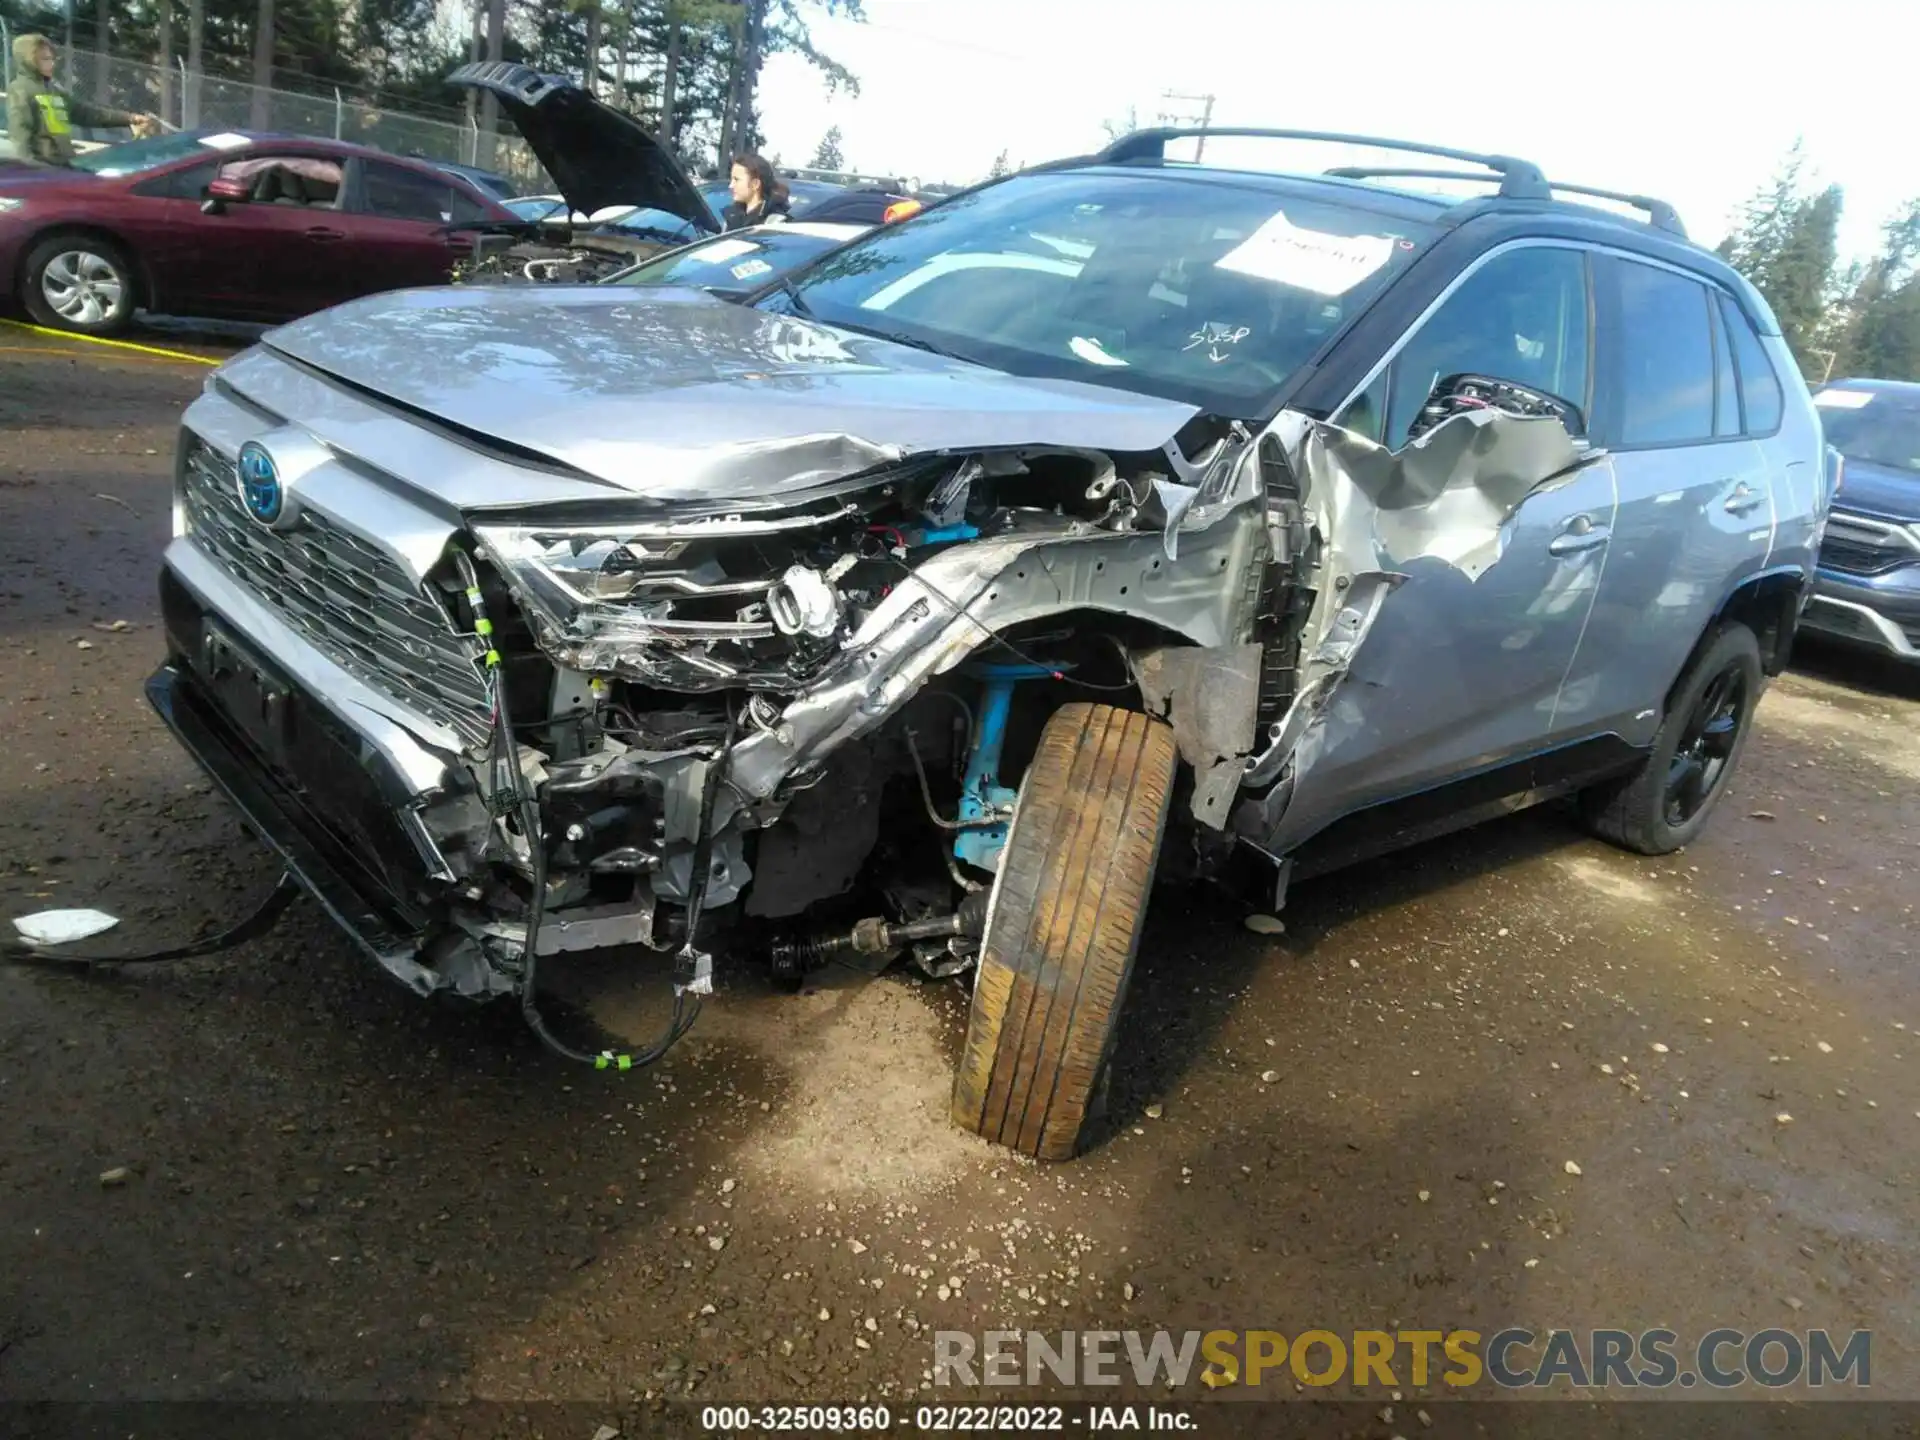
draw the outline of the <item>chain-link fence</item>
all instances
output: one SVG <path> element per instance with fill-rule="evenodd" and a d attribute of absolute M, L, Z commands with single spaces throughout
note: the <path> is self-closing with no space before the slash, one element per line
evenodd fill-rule
<path fill-rule="evenodd" d="M 183 59 L 172 70 L 89 51 L 61 51 L 58 83 L 76 97 L 158 116 L 169 126 L 184 129 L 229 129 L 332 138 L 403 155 L 475 166 L 507 175 L 519 193 L 551 191 L 553 185 L 523 140 L 509 131 L 489 137 L 472 121 L 452 111 L 442 119 L 390 108 L 369 97 L 338 88 L 325 95 L 262 87 L 210 74 L 188 75 Z M 11 38 L 0 24 L 0 56 L 11 62 Z"/>

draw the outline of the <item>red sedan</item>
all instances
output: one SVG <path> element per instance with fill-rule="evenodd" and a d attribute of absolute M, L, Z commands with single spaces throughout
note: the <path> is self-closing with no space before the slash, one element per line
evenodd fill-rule
<path fill-rule="evenodd" d="M 430 165 L 335 141 L 202 130 L 133 141 L 81 156 L 72 168 L 0 167 L 0 301 L 20 304 L 43 325 L 92 334 L 109 333 L 125 325 L 136 310 L 278 323 L 370 292 L 445 283 L 454 262 L 473 253 L 472 227 L 518 224 L 516 217 L 465 179 Z"/>

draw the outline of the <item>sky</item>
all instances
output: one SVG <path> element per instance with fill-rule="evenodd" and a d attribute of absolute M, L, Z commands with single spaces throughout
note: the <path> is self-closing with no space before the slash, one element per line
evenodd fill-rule
<path fill-rule="evenodd" d="M 1726 233 L 1740 204 L 1769 179 L 1797 138 L 1803 142 L 1811 181 L 1843 185 L 1842 257 L 1872 253 L 1882 224 L 1920 189 L 1920 4 L 1913 0 L 1853 0 L 1832 7 L 1770 0 L 1521 0 L 1458 7 L 1404 0 L 865 0 L 867 23 L 816 18 L 814 42 L 860 77 L 860 95 L 829 95 L 817 72 L 793 55 L 769 59 L 761 99 L 768 150 L 788 166 L 806 165 L 827 128 L 840 126 L 847 165 L 870 172 L 962 183 L 983 177 L 1003 149 L 1015 166 L 1088 151 L 1104 141 L 1103 120 L 1197 118 L 1200 102 L 1162 97 L 1214 95 L 1213 123 L 1364 133 L 1526 157 L 1555 179 L 1656 196 L 1674 204 L 1692 236 L 1710 247 Z M 1291 170 L 1388 157 L 1293 144 L 1213 141 L 1206 159 Z"/>

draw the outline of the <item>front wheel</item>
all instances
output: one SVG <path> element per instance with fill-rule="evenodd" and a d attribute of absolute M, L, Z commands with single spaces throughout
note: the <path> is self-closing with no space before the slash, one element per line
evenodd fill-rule
<path fill-rule="evenodd" d="M 44 239 L 29 254 L 25 268 L 24 302 L 32 318 L 44 326 L 90 335 L 107 335 L 123 329 L 133 315 L 136 291 L 132 265 L 123 251 L 108 242 L 89 236 L 65 235 Z"/>
<path fill-rule="evenodd" d="M 1632 775 L 1581 794 L 1582 813 L 1594 834 L 1644 856 L 1668 854 L 1695 840 L 1722 795 L 1743 751 L 1765 680 L 1758 641 L 1747 626 L 1730 623 L 1711 641 L 1683 677 L 1646 759 Z"/>
<path fill-rule="evenodd" d="M 1172 800 L 1178 751 L 1170 727 L 1135 712 L 1076 702 L 1051 715 L 1021 786 L 990 901 L 975 983 L 967 1039 L 953 1086 L 951 1112 L 955 1123 L 987 1139 L 1041 1159 L 1066 1160 L 1076 1154 L 1099 1105 Z"/>

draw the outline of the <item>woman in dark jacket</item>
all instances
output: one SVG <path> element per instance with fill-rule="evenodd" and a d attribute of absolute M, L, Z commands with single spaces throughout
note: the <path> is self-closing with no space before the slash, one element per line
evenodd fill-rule
<path fill-rule="evenodd" d="M 734 203 L 726 207 L 722 217 L 725 229 L 730 231 L 760 224 L 783 222 L 791 216 L 788 190 L 768 161 L 757 153 L 748 152 L 735 156 L 731 165 L 730 188 Z"/>

